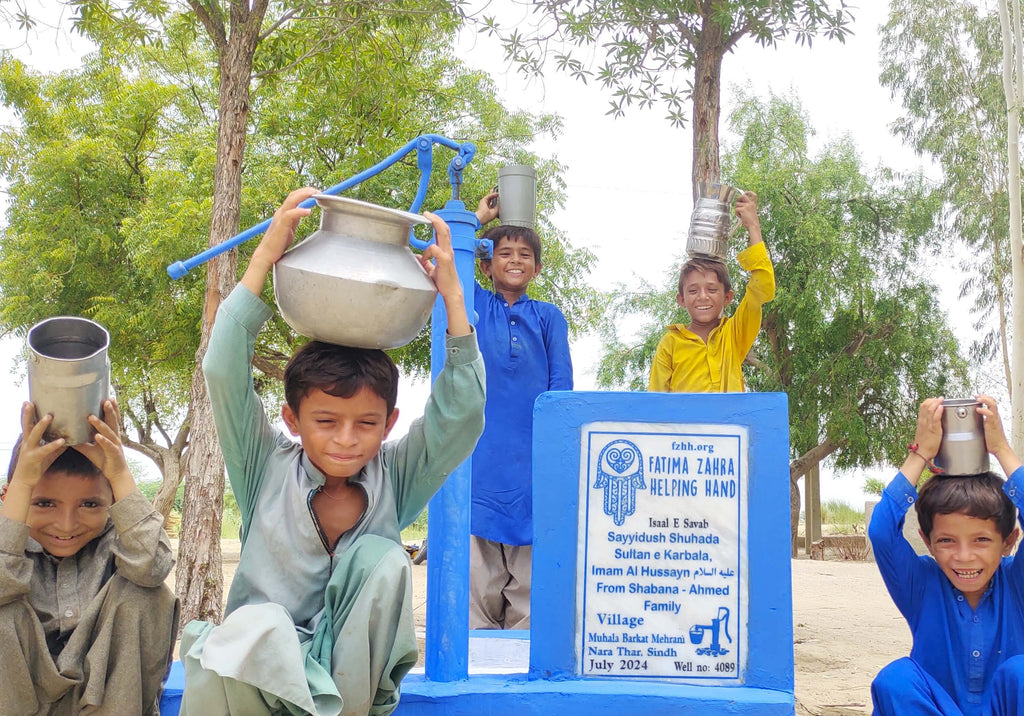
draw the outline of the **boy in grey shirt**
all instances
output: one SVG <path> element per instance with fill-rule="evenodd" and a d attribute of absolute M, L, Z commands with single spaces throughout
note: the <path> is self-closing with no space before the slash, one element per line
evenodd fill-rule
<path fill-rule="evenodd" d="M 169 541 L 163 529 L 163 518 L 140 493 L 129 470 L 118 435 L 117 405 L 109 400 L 104 403 L 105 422 L 91 415 L 89 421 L 97 431 L 95 442 L 67 447 L 63 439 L 42 443 L 43 434 L 52 421 L 52 414 L 35 421 L 35 407 L 27 402 L 22 409 L 22 437 L 13 454 L 0 510 L 0 653 L 4 665 L 0 672 L 0 713 L 4 716 L 35 714 L 158 714 L 160 689 L 169 669 L 177 628 L 179 603 L 164 582 L 173 564 Z"/>
<path fill-rule="evenodd" d="M 180 649 L 187 676 L 181 714 L 190 716 L 279 714 L 389 714 L 398 706 L 400 681 L 418 658 L 411 605 L 411 567 L 399 531 L 412 522 L 453 469 L 471 453 L 482 430 L 485 378 L 475 335 L 468 321 L 447 227 L 438 217 L 432 217 L 438 240 L 421 259 L 445 303 L 448 321 L 447 358 L 422 415 L 399 441 L 383 442 L 396 422 L 397 368 L 384 352 L 312 341 L 294 354 L 285 371 L 284 423 L 300 442 L 294 442 L 271 426 L 252 381 L 251 363 L 257 332 L 273 313 L 259 298 L 269 271 L 291 243 L 296 223 L 310 211 L 297 205 L 316 190 L 293 191 L 277 212 L 236 289 L 220 305 L 203 365 L 226 469 L 242 514 L 241 559 L 229 593 L 225 621 L 218 625 L 195 621 L 186 626 Z"/>

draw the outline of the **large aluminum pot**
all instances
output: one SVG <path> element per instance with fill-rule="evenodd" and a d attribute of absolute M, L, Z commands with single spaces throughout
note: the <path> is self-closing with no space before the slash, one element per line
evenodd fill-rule
<path fill-rule="evenodd" d="M 976 409 L 982 404 L 973 399 L 952 399 L 943 401 L 943 411 L 941 420 L 943 433 L 939 449 L 934 461 L 947 475 L 974 475 L 989 471 L 989 455 L 984 436 L 983 419 Z"/>
<path fill-rule="evenodd" d="M 54 317 L 40 322 L 30 329 L 27 336 L 29 395 L 36 408 L 37 420 L 48 413 L 53 413 L 54 420 L 44 437 L 48 441 L 63 437 L 69 445 L 91 442 L 96 432 L 87 421 L 89 415 L 103 416 L 103 403 L 109 396 L 109 334 L 102 326 L 88 319 L 77 317 Z"/>
<path fill-rule="evenodd" d="M 422 216 L 344 197 L 317 194 L 314 198 L 322 209 L 320 230 L 289 250 L 274 266 L 274 289 L 276 302 L 284 320 L 300 334 L 325 342 L 356 347 L 389 349 L 407 344 L 417 336 L 429 317 L 436 295 L 436 288 L 408 246 L 409 234 L 413 225 L 430 223 Z"/>

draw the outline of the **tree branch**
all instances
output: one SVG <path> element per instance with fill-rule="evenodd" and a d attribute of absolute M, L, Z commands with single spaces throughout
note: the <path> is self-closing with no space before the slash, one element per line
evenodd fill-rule
<path fill-rule="evenodd" d="M 227 43 L 227 35 L 219 8 L 215 0 L 211 1 L 209 9 L 199 0 L 186 0 L 200 21 L 206 29 L 209 36 L 219 54 L 221 50 Z"/>
<path fill-rule="evenodd" d="M 259 354 L 254 354 L 252 361 L 252 365 L 269 377 L 283 382 L 284 376 L 284 370 L 282 366 Z"/>
<path fill-rule="evenodd" d="M 816 446 L 790 462 L 790 479 L 795 482 L 800 477 L 804 475 L 814 466 L 842 447 L 842 443 L 837 443 L 826 437 L 825 441 Z"/>

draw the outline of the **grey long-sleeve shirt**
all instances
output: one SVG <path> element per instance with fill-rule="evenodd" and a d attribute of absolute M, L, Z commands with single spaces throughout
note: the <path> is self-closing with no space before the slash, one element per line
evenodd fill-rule
<path fill-rule="evenodd" d="M 26 524 L 0 516 L 0 606 L 26 597 L 42 623 L 50 653 L 56 658 L 76 627 L 83 612 L 114 573 L 142 587 L 156 587 L 162 584 L 173 566 L 173 556 L 168 538 L 163 528 L 163 518 L 141 494 L 136 492 L 128 495 L 111 506 L 105 531 L 72 556 L 57 558 L 47 553 L 37 541 L 31 538 Z"/>
<path fill-rule="evenodd" d="M 299 631 L 312 631 L 324 606 L 324 592 L 336 559 L 360 536 L 372 533 L 401 543 L 400 530 L 414 520 L 447 477 L 472 451 L 483 428 L 485 393 L 484 367 L 474 334 L 448 338 L 446 365 L 434 385 L 422 417 L 412 424 L 406 436 L 383 444 L 379 454 L 349 481 L 363 487 L 368 500 L 364 514 L 352 528 L 343 534 L 331 553 L 325 547 L 312 514 L 310 495 L 325 482 L 323 474 L 309 461 L 300 444 L 294 443 L 269 423 L 263 405 L 253 387 L 251 364 L 257 332 L 272 314 L 270 308 L 245 287 L 239 284 L 220 306 L 203 365 L 219 439 L 229 478 L 242 515 L 242 549 L 238 568 L 229 593 L 227 614 L 243 605 L 273 602 L 286 607 Z"/>

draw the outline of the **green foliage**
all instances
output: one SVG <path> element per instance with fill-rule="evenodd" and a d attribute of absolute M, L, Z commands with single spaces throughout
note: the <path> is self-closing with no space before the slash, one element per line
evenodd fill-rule
<path fill-rule="evenodd" d="M 229 482 L 225 480 L 225 488 L 223 502 L 223 508 L 221 528 L 221 534 L 222 538 L 231 539 L 240 539 L 241 529 L 241 513 Z"/>
<path fill-rule="evenodd" d="M 158 397 L 162 417 L 180 415 L 184 407 L 192 355 L 197 342 L 189 303 L 176 301 L 157 265 L 146 266 L 124 233 L 125 226 L 148 198 L 149 164 L 166 146 L 156 129 L 178 97 L 177 89 L 162 84 L 147 72 L 131 73 L 131 68 L 97 52 L 77 71 L 43 77 L 10 57 L 0 58 L 0 99 L 19 116 L 21 124 L 0 136 L 0 171 L 10 183 L 8 220 L 0 250 L 0 327 L 18 334 L 40 319 L 62 313 L 88 316 L 111 331 L 112 377 L 124 414 L 140 416 L 140 425 L 160 418 L 146 406 Z"/>
<path fill-rule="evenodd" d="M 919 177 L 899 177 L 883 169 L 867 177 L 849 138 L 833 141 L 817 156 L 810 156 L 807 140 L 812 130 L 795 100 L 740 96 L 730 123 L 741 140 L 722 163 L 729 182 L 757 192 L 762 233 L 775 265 L 777 297 L 765 307 L 761 335 L 744 367 L 747 387 L 757 391 L 785 391 L 789 398 L 791 453 L 794 459 L 825 443 L 840 447 L 834 458 L 839 468 L 863 467 L 900 458 L 905 432 L 913 425 L 919 400 L 931 395 L 954 394 L 965 385 L 966 367 L 923 269 L 934 242 L 932 218 L 942 199 Z M 613 320 L 609 322 L 599 376 L 602 386 L 645 386 L 653 351 L 667 323 L 680 320 L 675 303 L 678 262 L 661 290 L 653 287 L 615 301 L 616 316 L 642 311 L 646 320 L 639 339 L 627 344 L 617 334 Z M 733 262 L 731 269 L 738 298 L 743 295 L 747 279 Z M 736 237 L 735 250 L 746 244 L 746 237 Z"/>
<path fill-rule="evenodd" d="M 830 533 L 837 534 L 852 534 L 863 533 L 865 528 L 865 519 L 864 510 L 856 508 L 841 500 L 835 499 L 823 502 L 821 506 L 821 521 L 823 525 L 831 525 Z"/>
<path fill-rule="evenodd" d="M 865 493 L 878 496 L 881 496 L 885 488 L 887 483 L 883 480 L 876 478 L 867 478 L 864 483 L 863 490 Z"/>
<path fill-rule="evenodd" d="M 1007 192 L 1006 112 L 1001 73 L 1002 52 L 997 10 L 954 0 L 892 0 L 889 21 L 881 30 L 881 84 L 888 86 L 901 101 L 906 112 L 893 126 L 895 132 L 921 153 L 931 156 L 943 169 L 941 193 L 945 203 L 937 209 L 937 218 L 945 224 L 950 242 L 961 241 L 970 249 L 962 263 L 961 298 L 971 299 L 976 328 L 985 333 L 970 346 L 971 361 L 978 363 L 1003 355 L 1005 366 L 1007 335 L 1003 327 L 1010 313 L 1011 281 L 1009 245 L 1009 206 Z"/>
<path fill-rule="evenodd" d="M 591 0 L 569 3 L 559 0 L 537 0 L 530 5 L 538 26 L 524 29 L 522 23 L 507 27 L 495 16 L 484 16 L 481 31 L 499 37 L 507 55 L 526 75 L 541 76 L 546 58 L 552 59 L 557 69 L 583 82 L 594 82 L 611 92 L 609 115 L 621 116 L 629 106 L 647 108 L 662 103 L 673 126 L 684 126 L 690 113 L 685 104 L 694 97 L 692 71 L 702 63 L 720 66 L 721 57 L 747 36 L 762 46 L 772 47 L 789 36 L 808 46 L 817 35 L 842 41 L 850 31 L 852 16 L 845 0 L 784 0 L 768 3 L 758 0 L 695 2 L 691 0 L 632 0 L 621 2 Z M 604 56 L 596 68 L 591 58 L 598 47 Z M 676 75 L 684 71 L 689 81 L 679 85 Z M 720 69 L 713 73 L 717 81 Z"/>
<path fill-rule="evenodd" d="M 421 541 L 426 539 L 428 523 L 428 510 L 424 509 L 412 524 L 402 531 L 402 539 L 408 541 Z"/>
<path fill-rule="evenodd" d="M 217 151 L 218 70 L 214 49 L 194 15 L 173 4 L 136 1 L 102 14 L 104 3 L 81 1 L 77 29 L 100 44 L 78 70 L 49 75 L 37 73 L 11 57 L 0 58 L 0 98 L 19 120 L 0 136 L 0 172 L 9 183 L 8 225 L 0 249 L 0 331 L 20 334 L 40 319 L 58 313 L 90 316 L 110 329 L 113 378 L 128 423 L 142 442 L 159 440 L 186 416 L 205 294 L 203 270 L 171 282 L 164 268 L 207 247 Z M 536 295 L 560 304 L 578 333 L 598 320 L 601 297 L 584 282 L 594 255 L 570 246 L 548 219 L 564 198 L 559 165 L 530 154 L 526 148 L 538 134 L 559 132 L 558 118 L 504 109 L 490 77 L 462 66 L 450 49 L 458 21 L 453 3 L 427 0 L 396 3 L 296 3 L 288 12 L 297 14 L 258 46 L 251 88 L 251 117 L 241 198 L 242 225 L 253 225 L 270 215 L 290 189 L 303 185 L 330 186 L 370 166 L 422 132 L 432 131 L 477 144 L 478 154 L 465 173 L 462 192 L 471 208 L 494 182 L 498 166 L 513 161 L 533 164 L 539 171 L 539 209 L 545 244 L 545 275 L 535 286 Z M 413 156 L 348 193 L 358 198 L 404 209 L 411 204 L 418 176 Z M 277 316 L 261 334 L 258 352 L 280 366 L 300 340 Z M 429 333 L 394 355 L 404 370 L 421 375 L 429 371 Z M 435 150 L 433 179 L 425 208 L 441 207 L 451 193 L 445 179 L 450 150 Z M 298 22 L 298 16 L 318 10 L 348 12 L 344 33 L 327 17 Z M 257 386 L 276 399 L 274 382 L 260 379 Z M 242 246 L 242 266 L 256 244 Z M 145 27 L 146 43 L 129 41 Z M 301 230 L 309 234 L 317 222 L 307 220 Z"/>

